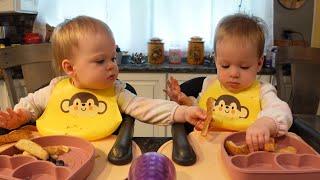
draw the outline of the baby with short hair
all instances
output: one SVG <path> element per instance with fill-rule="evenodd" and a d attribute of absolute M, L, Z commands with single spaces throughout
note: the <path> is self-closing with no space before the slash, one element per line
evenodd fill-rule
<path fill-rule="evenodd" d="M 270 136 L 281 136 L 287 133 L 292 123 L 292 114 L 288 104 L 277 97 L 276 89 L 269 83 L 256 80 L 257 73 L 261 70 L 263 63 L 263 56 L 265 41 L 263 23 L 259 18 L 242 14 L 234 14 L 223 18 L 219 23 L 216 29 L 214 43 L 215 61 L 217 69 L 217 77 L 209 76 L 204 80 L 202 89 L 197 99 L 191 97 L 187 97 L 180 89 L 178 82 L 171 76 L 168 82 L 166 91 L 170 99 L 184 105 L 198 105 L 206 110 L 206 102 L 209 97 L 214 98 L 214 103 L 213 118 L 215 122 L 211 123 L 209 129 L 214 130 L 239 131 L 246 131 L 246 142 L 252 152 L 263 148 L 265 143 L 269 142 Z"/>

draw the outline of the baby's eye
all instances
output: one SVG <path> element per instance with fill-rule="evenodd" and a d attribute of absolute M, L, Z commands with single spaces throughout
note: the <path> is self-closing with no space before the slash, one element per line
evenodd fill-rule
<path fill-rule="evenodd" d="M 103 59 L 101 60 L 96 61 L 97 64 L 103 64 L 105 60 Z"/>
<path fill-rule="evenodd" d="M 225 68 L 229 68 L 229 65 L 221 65 L 221 67 L 227 69 Z"/>
<path fill-rule="evenodd" d="M 116 57 L 114 57 L 111 59 L 113 63 L 114 62 L 116 61 Z"/>
<path fill-rule="evenodd" d="M 243 70 L 249 69 L 249 66 L 241 66 L 241 69 L 245 69 Z"/>

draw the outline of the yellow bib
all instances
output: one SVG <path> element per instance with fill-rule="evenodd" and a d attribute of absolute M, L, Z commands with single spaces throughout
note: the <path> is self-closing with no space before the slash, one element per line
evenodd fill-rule
<path fill-rule="evenodd" d="M 217 130 L 241 131 L 245 131 L 257 118 L 258 114 L 261 110 L 260 101 L 260 85 L 259 81 L 255 81 L 251 87 L 244 91 L 238 93 L 234 93 L 230 92 L 222 86 L 218 80 L 217 80 L 209 86 L 207 90 L 203 93 L 199 101 L 199 105 L 201 108 L 206 110 L 206 102 L 209 97 L 212 97 L 214 100 L 213 104 L 214 108 L 213 113 L 212 111 L 214 121 L 212 123 L 213 127 Z"/>
<path fill-rule="evenodd" d="M 114 132 L 120 124 L 122 120 L 116 99 L 114 88 L 111 88 L 103 90 L 96 90 L 78 89 L 72 85 L 69 78 L 67 78 L 58 82 L 52 91 L 52 93 L 47 106 L 44 112 L 36 122 L 38 131 L 43 135 L 71 135 L 84 138 L 88 140 L 95 140 L 106 137 Z"/>

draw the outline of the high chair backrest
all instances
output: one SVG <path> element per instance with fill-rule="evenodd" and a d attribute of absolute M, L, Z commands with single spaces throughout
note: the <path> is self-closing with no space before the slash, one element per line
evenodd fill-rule
<path fill-rule="evenodd" d="M 292 88 L 290 97 L 288 101 L 292 111 L 295 114 L 316 114 L 318 108 L 320 97 L 320 48 L 300 47 L 279 47 L 276 57 L 276 72 L 278 92 L 279 97 L 283 99 L 286 96 L 284 79 L 282 66 L 285 64 L 291 64 L 291 84 Z"/>
<path fill-rule="evenodd" d="M 205 78 L 206 77 L 198 77 L 191 79 L 187 81 L 186 81 L 180 85 L 181 91 L 187 95 L 188 96 L 192 96 L 196 98 L 197 98 L 202 89 L 203 82 Z M 193 125 L 192 125 L 187 122 L 185 123 L 184 124 L 185 129 L 187 133 L 187 134 L 193 131 Z"/>
<path fill-rule="evenodd" d="M 12 67 L 21 66 L 24 80 L 26 88 L 28 93 L 33 92 L 43 86 L 49 83 L 51 79 L 55 77 L 55 72 L 53 68 L 53 58 L 51 49 L 51 45 L 48 43 L 44 43 L 42 44 L 38 44 L 22 45 L 0 49 L 0 68 L 4 70 L 4 77 L 12 105 L 16 104 L 18 101 L 16 90 L 13 83 L 12 76 Z"/>

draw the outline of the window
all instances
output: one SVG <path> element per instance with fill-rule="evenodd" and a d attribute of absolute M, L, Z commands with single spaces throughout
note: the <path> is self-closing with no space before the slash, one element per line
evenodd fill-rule
<path fill-rule="evenodd" d="M 97 0 L 93 1 L 87 0 L 70 0 L 66 1 L 62 0 L 49 1 L 45 0 L 39 0 L 39 9 L 38 18 L 54 26 L 61 22 L 65 19 L 74 17 L 78 15 L 88 15 L 99 19 L 105 22 L 109 25 L 113 32 L 117 43 L 121 49 L 131 52 L 141 52 L 146 53 L 147 49 L 147 42 L 153 37 L 158 37 L 162 39 L 165 44 L 166 51 L 172 44 L 178 45 L 185 51 L 189 40 L 193 36 L 201 36 L 205 42 L 206 51 L 211 51 L 213 44 L 213 39 L 215 27 L 220 19 L 224 16 L 238 12 L 243 12 L 261 17 L 266 22 L 268 30 L 267 46 L 270 46 L 273 39 L 273 1 L 267 0 L 230 0 L 226 1 L 216 0 L 203 0 L 199 1 L 189 0 Z"/>

